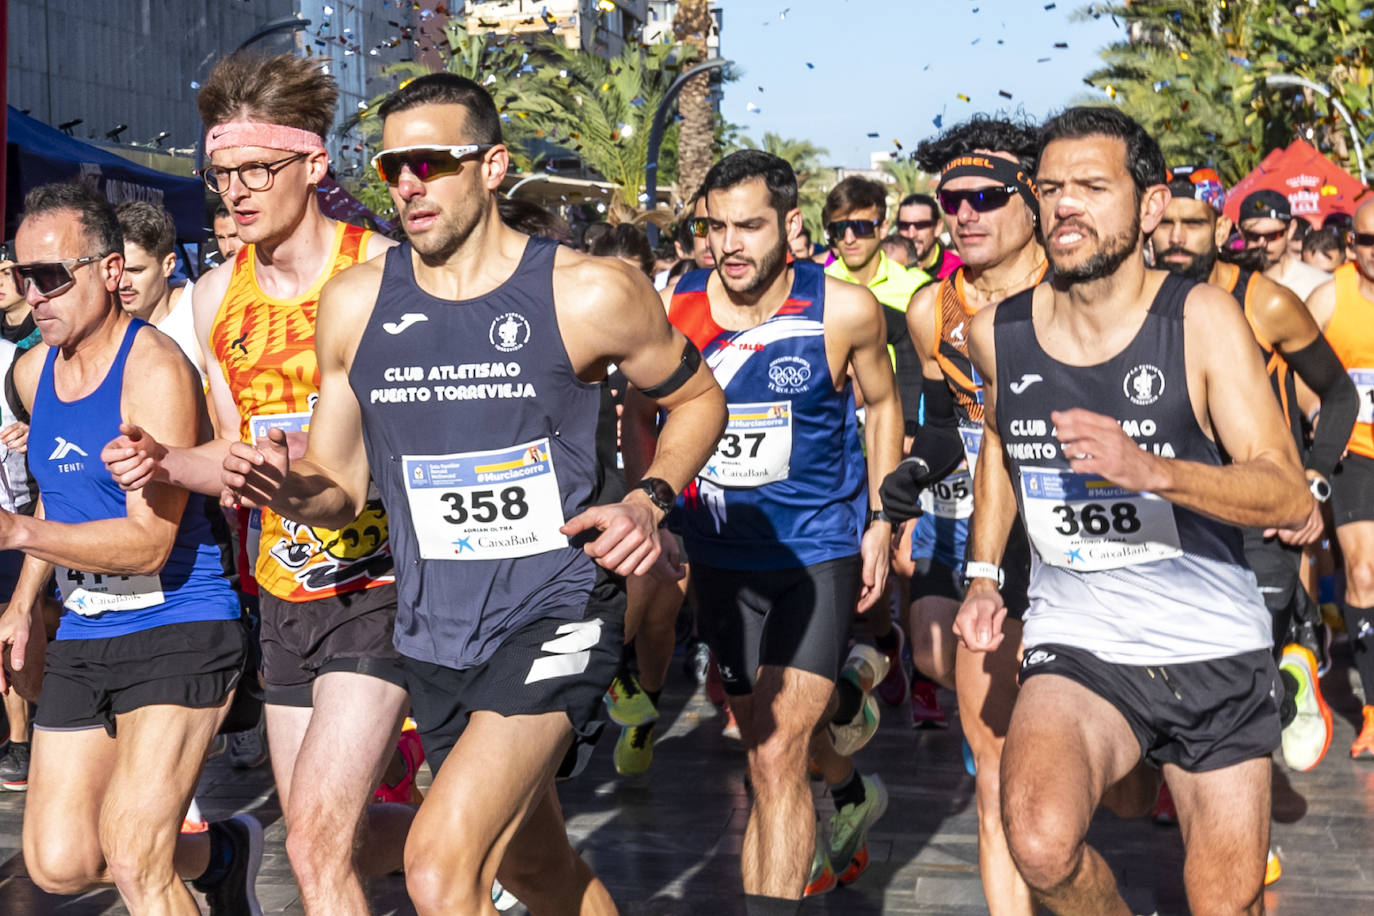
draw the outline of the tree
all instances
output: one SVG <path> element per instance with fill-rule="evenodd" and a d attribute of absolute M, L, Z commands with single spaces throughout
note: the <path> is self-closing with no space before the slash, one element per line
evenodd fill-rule
<path fill-rule="evenodd" d="M 695 195 L 714 159 L 714 113 L 710 98 L 710 73 L 702 73 L 694 77 L 683 86 L 678 99 L 678 110 L 681 117 L 678 156 L 679 192 L 684 201 Z M 705 60 L 708 54 L 707 38 L 715 23 L 709 8 L 709 0 L 680 0 L 674 16 L 674 35 L 690 53 L 683 60 L 684 67 Z"/>
<path fill-rule="evenodd" d="M 935 177 L 923 171 L 911 158 L 894 158 L 880 162 L 880 168 L 893 179 L 893 185 L 897 202 L 914 193 L 931 193 L 935 183 Z"/>

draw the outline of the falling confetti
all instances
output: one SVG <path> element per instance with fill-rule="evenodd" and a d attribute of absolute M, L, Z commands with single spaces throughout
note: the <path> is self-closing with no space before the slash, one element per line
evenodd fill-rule
<path fill-rule="evenodd" d="M 1042 57 L 1037 59 L 1036 63 L 1043 63 L 1048 62 L 1052 59 L 1049 57 Z"/>
<path fill-rule="evenodd" d="M 814 70 L 815 68 L 814 64 L 811 62 L 806 62 L 806 68 Z"/>
<path fill-rule="evenodd" d="M 746 105 L 746 110 L 753 113 L 761 113 L 761 108 L 753 103 L 749 101 Z"/>
<path fill-rule="evenodd" d="M 868 138 L 876 138 L 880 136 L 880 133 L 876 131 L 866 133 Z"/>
<path fill-rule="evenodd" d="M 967 103 L 972 101 L 969 96 L 962 93 L 956 93 L 956 98 Z"/>
<path fill-rule="evenodd" d="M 942 129 L 943 114 L 934 117 L 932 122 L 934 126 L 937 130 Z"/>
<path fill-rule="evenodd" d="M 1052 2 L 1044 5 L 1044 10 L 1048 11 L 1056 8 L 1056 3 Z"/>
<path fill-rule="evenodd" d="M 1054 45 L 1055 48 L 1060 49 L 1067 49 L 1069 46 L 1067 42 L 1056 42 Z"/>
<path fill-rule="evenodd" d="M 898 151 L 902 151 L 903 149 L 902 144 L 898 140 L 894 139 L 892 142 Z"/>
<path fill-rule="evenodd" d="M 1115 98 L 1117 93 L 1114 87 L 1108 84 L 1104 89 L 1109 98 Z"/>
<path fill-rule="evenodd" d="M 998 92 L 999 96 L 1009 99 L 1013 99 L 1013 94 L 1004 90 L 999 90 Z"/>

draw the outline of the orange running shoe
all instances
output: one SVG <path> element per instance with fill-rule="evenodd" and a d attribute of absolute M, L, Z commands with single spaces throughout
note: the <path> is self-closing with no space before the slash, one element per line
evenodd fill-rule
<path fill-rule="evenodd" d="M 1265 886 L 1271 885 L 1278 881 L 1282 873 L 1282 868 L 1280 860 L 1276 852 L 1271 848 L 1268 853 L 1264 881 Z"/>
<path fill-rule="evenodd" d="M 836 876 L 828 856 L 822 847 L 818 839 L 814 855 L 810 878 L 803 891 L 803 897 L 810 897 L 822 895 L 834 889 L 837 885 Z"/>
<path fill-rule="evenodd" d="M 1364 705 L 1363 710 L 1363 724 L 1360 732 L 1351 746 L 1350 756 L 1354 759 L 1374 759 L 1374 705 Z"/>

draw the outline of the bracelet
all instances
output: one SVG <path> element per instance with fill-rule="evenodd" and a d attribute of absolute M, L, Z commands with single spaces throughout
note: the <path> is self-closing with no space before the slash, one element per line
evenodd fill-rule
<path fill-rule="evenodd" d="M 974 579 L 982 578 L 995 580 L 999 589 L 1004 585 L 1004 572 L 998 565 L 992 563 L 971 561 L 965 564 L 964 581 L 967 583 Z"/>

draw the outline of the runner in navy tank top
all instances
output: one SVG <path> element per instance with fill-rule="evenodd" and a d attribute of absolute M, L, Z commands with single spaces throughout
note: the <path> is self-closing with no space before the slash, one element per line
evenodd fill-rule
<path fill-rule="evenodd" d="M 1002 639 L 997 563 L 1013 520 L 1019 513 L 1034 549 L 1020 688 L 1000 765 L 1008 845 L 1024 878 L 1043 903 L 1058 913 L 1127 912 L 1111 869 L 1084 841 L 1093 812 L 1116 782 L 1145 811 L 1158 787 L 1140 761 L 1162 767 L 1183 823 L 1187 825 L 1185 883 L 1195 909 L 1245 912 L 1261 893 L 1268 844 L 1270 755 L 1279 742 L 1279 680 L 1270 651 L 1269 618 L 1242 553 L 1239 525 L 1299 528 L 1313 507 L 1296 453 L 1274 400 L 1252 396 L 1269 385 L 1253 337 L 1230 297 L 1215 288 L 1145 268 L 1141 235 L 1156 228 L 1168 199 L 1162 154 L 1144 129 L 1114 108 L 1074 108 L 1043 126 L 1036 178 L 1046 249 L 1056 279 L 978 314 L 970 325 L 970 357 L 985 380 L 984 456 L 977 466 L 970 557 L 974 577 L 955 626 L 971 651 L 993 651 Z"/>
<path fill-rule="evenodd" d="M 321 383 L 305 459 L 291 462 L 279 432 L 253 446 L 237 443 L 225 465 L 225 484 L 246 504 L 266 505 L 304 524 L 326 524 L 354 511 L 373 477 L 389 511 L 399 599 L 395 639 L 408 675 L 414 714 L 435 778 L 406 841 L 406 878 L 411 897 L 420 913 L 487 911 L 493 873 L 534 912 L 577 910 L 591 915 L 616 911 L 607 890 L 569 846 L 553 783 L 556 773 L 576 771 L 597 733 L 599 704 L 620 660 L 624 575 L 648 573 L 659 553 L 657 528 L 678 492 L 700 468 L 724 425 L 724 400 L 693 346 L 670 328 L 647 277 L 614 260 L 589 258 L 502 225 L 494 196 L 509 165 L 495 105 L 480 85 L 449 73 L 414 79 L 382 104 L 384 148 L 375 161 L 397 204 L 410 244 L 339 274 L 321 293 L 317 338 Z M 611 361 L 668 410 L 661 453 L 645 483 L 619 502 L 597 506 L 595 440 L 599 385 Z"/>
<path fill-rule="evenodd" d="M 42 673 L 42 702 L 36 717 L 24 836 L 26 870 L 38 885 L 53 893 L 74 894 L 108 880 L 110 874 L 131 911 L 187 912 L 196 906 L 174 870 L 180 865 L 211 894 L 215 914 L 259 912 L 251 890 L 262 839 L 241 823 L 213 825 L 212 834 L 178 834 L 208 749 L 242 671 L 245 631 L 198 496 L 164 484 L 124 494 L 110 477 L 98 455 L 124 422 L 143 424 L 166 442 L 190 447 L 209 435 L 199 380 L 174 341 L 123 312 L 115 295 L 123 265 L 123 243 L 112 207 L 82 185 L 50 185 L 31 190 L 16 241 L 20 264 L 14 268 L 33 306 L 43 341 L 15 365 L 14 384 L 31 419 L 29 458 L 39 489 L 41 519 L 0 513 L 0 549 L 20 549 L 28 554 L 11 602 L 0 620 L 0 647 L 12 654 L 15 686 L 27 692 Z M 63 607 L 55 640 L 46 647 L 46 670 L 41 673 L 43 626 L 33 615 L 55 569 Z"/>

